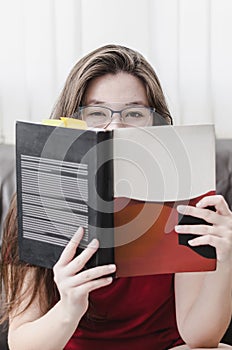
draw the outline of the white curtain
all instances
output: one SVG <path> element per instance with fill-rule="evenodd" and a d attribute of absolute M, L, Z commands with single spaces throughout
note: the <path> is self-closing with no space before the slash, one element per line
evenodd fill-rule
<path fill-rule="evenodd" d="M 0 0 L 0 142 L 14 142 L 14 128 L 15 120 L 27 120 L 38 121 L 49 116 L 67 75 L 73 65 L 82 55 L 99 46 L 108 43 L 116 43 L 126 45 L 142 52 L 154 66 L 160 79 L 176 124 L 215 123 L 217 137 L 232 137 L 232 100 L 230 96 L 232 89 L 232 42 L 230 36 L 232 29 L 232 0 L 20 0 Z"/>

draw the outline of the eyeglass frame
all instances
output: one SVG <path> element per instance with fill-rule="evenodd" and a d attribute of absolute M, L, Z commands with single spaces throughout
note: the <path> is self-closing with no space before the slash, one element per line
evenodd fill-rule
<path fill-rule="evenodd" d="M 166 125 L 170 125 L 169 124 L 165 118 L 158 113 L 157 113 L 155 108 L 154 107 L 140 106 L 142 105 L 138 106 L 134 105 L 126 107 L 120 110 L 113 110 L 109 107 L 101 105 L 88 105 L 86 106 L 82 106 L 78 107 L 78 110 L 70 117 L 80 119 L 79 116 L 80 111 L 86 108 L 91 107 L 102 107 L 110 111 L 111 113 L 111 121 L 114 114 L 116 113 L 120 114 L 121 119 L 122 118 L 122 114 L 121 113 L 125 110 L 133 107 L 134 108 L 138 107 L 139 108 L 144 108 L 149 110 L 153 118 L 152 126 Z"/>

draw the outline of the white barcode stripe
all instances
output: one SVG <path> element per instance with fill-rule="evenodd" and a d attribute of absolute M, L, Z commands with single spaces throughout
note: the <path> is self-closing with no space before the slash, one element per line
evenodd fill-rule
<path fill-rule="evenodd" d="M 60 166 L 64 166 L 63 165 L 71 167 L 78 169 L 80 168 L 85 169 L 89 168 L 88 167 L 88 164 L 82 163 L 78 163 L 70 162 L 62 160 L 63 161 L 52 159 L 47 158 L 30 156 L 21 154 L 21 159 L 23 160 L 27 160 L 35 162 L 41 162 L 51 164 L 56 164 Z"/>
<path fill-rule="evenodd" d="M 88 172 L 87 170 L 77 169 L 69 168 L 62 166 L 62 167 L 54 165 L 48 165 L 39 163 L 24 161 L 21 162 L 21 166 L 24 170 L 25 168 L 43 171 L 55 171 L 61 173 L 59 172 L 64 172 L 78 175 L 87 176 Z"/>
<path fill-rule="evenodd" d="M 30 232 L 24 231 L 23 236 L 25 238 L 34 240 L 51 244 L 56 245 L 62 246 L 66 246 L 68 242 L 68 240 L 63 239 L 59 238 L 51 237 L 36 233 L 32 233 Z"/>
<path fill-rule="evenodd" d="M 67 224 L 72 223 L 73 226 L 77 226 L 77 227 L 85 225 L 89 224 L 88 223 L 88 216 L 80 215 L 67 212 L 64 212 L 53 209 L 40 207 L 31 205 L 29 204 L 24 204 L 23 209 L 23 215 L 34 216 L 41 218 L 52 220 L 63 223 Z"/>
<path fill-rule="evenodd" d="M 63 197 L 67 197 L 81 201 L 86 202 L 88 201 L 88 193 L 84 193 L 77 191 L 77 186 L 75 189 L 73 186 L 68 187 L 64 185 L 62 188 L 59 187 L 55 184 L 49 184 L 49 186 L 46 184 L 39 184 L 39 186 L 35 183 L 28 180 L 28 184 L 26 181 L 22 181 L 22 192 L 28 192 L 33 194 L 44 195 L 48 195 L 52 196 L 59 195 L 59 194 Z"/>
<path fill-rule="evenodd" d="M 40 197 L 38 196 L 25 193 L 22 193 L 22 199 L 23 203 L 28 203 L 38 205 L 46 207 L 49 206 L 54 208 L 52 209 L 59 209 L 59 210 L 63 209 L 67 209 L 79 211 L 88 213 L 88 206 L 84 204 L 81 204 L 68 201 L 64 198 L 60 199 L 57 199 L 45 197 Z"/>

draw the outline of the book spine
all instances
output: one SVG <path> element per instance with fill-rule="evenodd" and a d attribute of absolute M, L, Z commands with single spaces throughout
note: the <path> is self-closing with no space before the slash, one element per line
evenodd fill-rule
<path fill-rule="evenodd" d="M 113 185 L 114 181 L 113 174 L 113 131 L 107 131 L 105 132 L 99 132 L 97 142 L 97 171 L 96 175 L 97 209 L 97 214 L 98 212 L 96 223 L 97 236 L 100 242 L 100 246 L 99 253 L 97 257 L 97 265 L 107 264 L 110 263 L 114 263 L 114 208 Z"/>

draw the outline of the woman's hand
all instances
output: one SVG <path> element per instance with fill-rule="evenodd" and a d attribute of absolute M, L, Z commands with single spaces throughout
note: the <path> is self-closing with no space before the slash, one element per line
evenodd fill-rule
<path fill-rule="evenodd" d="M 208 244 L 216 248 L 217 256 L 217 260 L 221 262 L 225 262 L 227 261 L 231 262 L 232 258 L 232 213 L 229 208 L 223 196 L 219 195 L 214 195 L 212 196 L 207 196 L 200 200 L 196 205 L 196 207 L 190 206 L 183 206 L 181 205 L 177 207 L 179 213 L 203 219 L 211 225 L 179 225 L 175 227 L 176 232 L 183 234 L 185 233 L 192 234 L 203 235 L 187 242 L 192 246 L 196 246 Z M 210 210 L 205 208 L 209 206 L 215 206 L 216 212 Z"/>
<path fill-rule="evenodd" d="M 208 272 L 180 273 L 175 275 L 175 287 L 176 313 L 178 326 L 181 336 L 190 348 L 216 348 L 223 336 L 231 319 L 232 263 L 232 213 L 224 199 L 221 195 L 205 196 L 194 206 L 177 206 L 178 213 L 189 215 L 204 220 L 212 225 L 178 225 L 176 228 L 177 233 L 201 235 L 187 242 L 193 246 L 198 246 L 208 244 L 216 248 L 217 258 L 218 262 L 216 270 Z M 207 209 L 208 206 L 214 206 L 216 211 Z"/>
<path fill-rule="evenodd" d="M 81 254 L 74 258 L 78 246 L 83 235 L 83 228 L 79 228 L 76 233 L 64 249 L 58 261 L 54 267 L 54 279 L 60 294 L 60 302 L 64 305 L 65 311 L 70 319 L 74 319 L 78 322 L 83 315 L 87 310 L 89 293 L 94 290 L 109 285 L 112 281 L 112 277 L 107 277 L 104 275 L 108 275 L 114 272 L 116 268 L 115 265 L 108 265 L 100 266 L 86 270 L 81 271 L 87 262 L 97 250 L 99 246 L 99 243 L 95 238 Z"/>
<path fill-rule="evenodd" d="M 59 350 L 63 349 L 72 336 L 78 325 L 80 320 L 88 307 L 88 297 L 90 292 L 98 288 L 109 285 L 112 281 L 111 277 L 103 277 L 115 271 L 115 265 L 101 266 L 86 270 L 81 271 L 87 262 L 97 250 L 99 244 L 97 240 L 93 240 L 89 245 L 79 256 L 75 257 L 76 249 L 83 235 L 83 229 L 81 227 L 70 241 L 65 248 L 54 268 L 54 279 L 60 294 L 60 300 L 56 303 L 46 312 L 41 308 L 43 298 L 44 285 L 41 286 L 32 303 L 30 305 L 30 283 L 36 283 L 34 280 L 34 270 L 29 270 L 24 281 L 22 291 L 19 299 L 21 302 L 16 315 L 12 313 L 9 322 L 9 340 L 10 348 L 19 350 L 32 349 L 32 344 L 34 349 L 53 350 Z"/>

